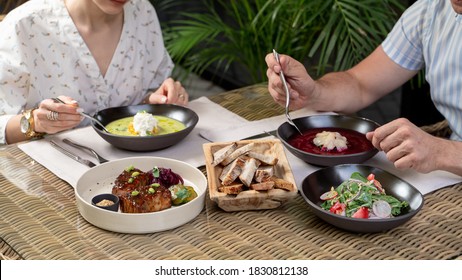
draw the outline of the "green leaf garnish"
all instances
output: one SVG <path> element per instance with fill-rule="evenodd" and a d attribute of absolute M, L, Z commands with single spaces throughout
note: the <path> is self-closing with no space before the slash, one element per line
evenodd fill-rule
<path fill-rule="evenodd" d="M 133 165 L 131 165 L 126 168 L 125 169 L 126 172 L 129 172 L 135 168 Z"/>
<path fill-rule="evenodd" d="M 158 167 L 154 167 L 152 170 L 152 173 L 155 178 L 158 178 L 160 174 L 160 171 Z"/>

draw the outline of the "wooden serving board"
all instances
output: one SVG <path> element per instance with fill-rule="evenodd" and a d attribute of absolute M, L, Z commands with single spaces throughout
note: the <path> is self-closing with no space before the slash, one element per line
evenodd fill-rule
<path fill-rule="evenodd" d="M 279 139 L 272 139 L 266 140 L 263 139 L 259 140 L 249 140 L 235 141 L 239 147 L 253 142 L 255 145 L 254 151 L 265 154 L 270 154 L 278 158 L 278 162 L 274 167 L 274 175 L 279 178 L 283 179 L 292 183 L 294 188 L 290 191 L 279 189 L 273 189 L 266 191 L 245 190 L 236 195 L 225 194 L 217 189 L 221 184 L 219 177 L 223 169 L 222 165 L 212 166 L 213 156 L 216 151 L 235 142 L 220 142 L 203 144 L 203 148 L 205 157 L 207 174 L 208 186 L 210 198 L 217 203 L 219 207 L 228 212 L 237 211 L 254 210 L 273 209 L 278 207 L 287 201 L 293 198 L 297 195 L 298 191 L 293 174 L 284 151 L 282 143 Z"/>

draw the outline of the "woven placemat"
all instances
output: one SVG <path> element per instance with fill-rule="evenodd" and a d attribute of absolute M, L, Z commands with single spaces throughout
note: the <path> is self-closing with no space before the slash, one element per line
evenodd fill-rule
<path fill-rule="evenodd" d="M 207 198 L 204 210 L 192 221 L 175 229 L 164 232 L 138 235 L 115 233 L 100 229 L 86 222 L 80 215 L 76 206 L 73 188 L 36 162 L 12 144 L 0 150 L 0 229 L 1 237 L 0 250 L 2 258 L 21 259 L 241 259 L 436 259 L 462 259 L 462 205 L 462 184 L 438 190 L 425 196 L 425 204 L 421 211 L 407 223 L 384 233 L 362 234 L 351 233 L 335 228 L 319 219 L 312 213 L 300 195 L 278 209 L 257 211 L 225 212 L 218 208 L 215 203 Z M 269 111 L 281 114 L 280 107 L 274 106 L 262 87 L 250 87 L 223 95 L 215 96 L 211 99 L 250 119 L 252 114 Z M 247 106 L 249 98 L 257 98 L 263 108 Z"/>

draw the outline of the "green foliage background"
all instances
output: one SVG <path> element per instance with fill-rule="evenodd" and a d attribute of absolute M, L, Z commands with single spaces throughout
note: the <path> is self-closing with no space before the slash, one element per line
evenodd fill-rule
<path fill-rule="evenodd" d="M 176 16 L 164 22 L 163 29 L 165 43 L 174 61 L 190 71 L 201 75 L 206 69 L 227 72 L 234 63 L 241 68 L 249 84 L 266 81 L 266 64 L 264 60 L 265 55 L 275 49 L 280 53 L 287 54 L 303 62 L 312 75 L 319 76 L 329 71 L 335 71 L 349 68 L 357 63 L 375 49 L 383 40 L 405 8 L 399 0 L 221 0 L 198 0 L 203 8 L 199 10 L 184 10 L 178 7 L 188 2 L 192 8 L 191 1 L 171 0 L 151 0 L 155 7 L 163 13 L 174 11 Z"/>

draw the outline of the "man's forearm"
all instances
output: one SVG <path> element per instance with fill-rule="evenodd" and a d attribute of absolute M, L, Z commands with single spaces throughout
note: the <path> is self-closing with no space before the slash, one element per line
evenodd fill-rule
<path fill-rule="evenodd" d="M 332 111 L 342 113 L 353 113 L 367 106 L 372 102 L 365 99 L 360 84 L 353 75 L 348 72 L 336 72 L 327 74 L 316 81 L 316 85 L 315 90 L 316 94 L 315 100 L 312 100 L 314 109 L 320 111 Z"/>

